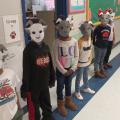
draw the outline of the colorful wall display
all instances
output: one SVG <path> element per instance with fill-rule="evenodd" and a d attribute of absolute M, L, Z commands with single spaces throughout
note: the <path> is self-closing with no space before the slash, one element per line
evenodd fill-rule
<path fill-rule="evenodd" d="M 89 0 L 89 4 L 91 16 L 93 22 L 97 22 L 98 20 L 98 18 L 97 13 L 99 8 L 102 8 L 100 9 L 104 10 L 108 8 L 112 8 L 115 13 L 116 17 L 120 17 L 120 0 L 105 0 L 107 1 L 103 0 Z"/>
<path fill-rule="evenodd" d="M 72 13 L 84 13 L 85 11 L 85 0 L 69 0 L 69 11 L 70 15 Z"/>

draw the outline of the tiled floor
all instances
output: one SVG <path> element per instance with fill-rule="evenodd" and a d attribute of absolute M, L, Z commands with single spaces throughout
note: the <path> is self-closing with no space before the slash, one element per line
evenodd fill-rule
<path fill-rule="evenodd" d="M 80 112 L 81 113 L 77 114 L 73 120 L 120 120 L 120 111 L 119 113 L 120 105 L 120 80 L 118 76 L 119 76 L 120 72 L 120 66 L 119 68 L 110 79 L 107 83 L 107 84 L 104 85 L 88 103 Z"/>
<path fill-rule="evenodd" d="M 120 108 L 120 104 L 117 105 L 119 106 L 114 106 L 116 99 L 120 101 L 120 87 L 117 85 L 120 85 L 120 80 L 116 77 L 119 75 L 120 71 L 120 69 L 118 69 L 114 75 L 109 79 L 111 79 L 109 83 L 102 88 L 98 94 L 94 97 L 94 99 L 87 104 L 83 109 L 74 119 L 75 120 L 79 120 L 79 116 L 80 116 L 80 120 L 109 120 L 113 120 L 113 119 L 108 119 L 109 116 L 106 116 L 106 111 L 111 110 L 108 114 L 110 114 L 111 118 L 112 118 L 112 114 L 111 116 L 112 110 L 113 112 L 113 114 L 116 110 L 116 114 L 113 115 L 117 116 L 116 115 L 119 110 L 117 110 L 117 108 Z M 57 107 L 56 96 L 56 87 L 55 87 L 51 89 L 50 90 L 51 96 L 51 100 L 53 108 L 53 110 Z M 119 45 L 112 50 L 112 55 L 111 53 L 110 59 L 114 58 L 120 51 L 120 45 Z M 93 76 L 93 65 L 90 66 L 89 74 L 89 78 L 90 78 L 92 74 Z M 72 87 L 72 92 L 74 92 L 75 81 L 74 83 L 75 80 L 73 80 Z M 23 120 L 28 120 L 27 115 L 28 117 L 27 113 L 25 116 L 24 114 Z M 116 118 L 115 120 L 120 120 Z M 113 110 L 112 108 L 116 109 L 115 110 Z M 109 97 L 110 99 L 106 99 Z M 106 119 L 105 119 L 105 115 L 106 117 Z M 111 98 L 110 97 L 111 94 Z M 95 115 L 94 113 L 95 111 Z M 99 118 L 96 118 L 97 117 Z"/>
<path fill-rule="evenodd" d="M 77 114 L 73 120 L 120 120 L 119 114 L 120 102 L 119 103 L 120 99 L 120 85 L 119 87 L 120 83 L 119 75 L 120 73 L 120 66 L 119 68 L 113 75 L 109 80 L 98 92 L 88 103 L 80 112 L 81 113 Z M 120 54 L 120 45 L 117 46 L 117 47 L 112 50 L 112 55 L 111 53 L 110 59 L 114 58 L 119 52 Z M 91 65 L 91 71 L 92 69 L 93 65 L 92 67 Z"/>

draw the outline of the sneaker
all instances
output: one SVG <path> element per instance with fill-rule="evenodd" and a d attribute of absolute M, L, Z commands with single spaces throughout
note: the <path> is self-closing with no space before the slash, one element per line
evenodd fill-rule
<path fill-rule="evenodd" d="M 75 92 L 75 97 L 80 100 L 83 100 L 83 96 L 79 93 L 81 92 Z"/>
<path fill-rule="evenodd" d="M 83 92 L 90 93 L 90 94 L 94 94 L 95 92 L 95 91 L 89 88 L 85 88 L 87 89 L 83 89 Z"/>

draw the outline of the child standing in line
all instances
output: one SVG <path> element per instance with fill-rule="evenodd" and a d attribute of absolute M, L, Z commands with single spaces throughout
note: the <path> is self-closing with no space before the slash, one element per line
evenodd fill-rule
<path fill-rule="evenodd" d="M 101 23 L 101 24 L 96 27 L 94 31 L 93 39 L 94 51 L 95 53 L 94 66 L 95 77 L 104 78 L 107 76 L 104 70 L 104 68 L 103 64 L 104 58 L 107 50 L 108 44 L 108 40 L 110 35 L 111 29 L 109 25 L 108 27 L 109 17 L 110 16 L 108 12 L 109 11 L 104 11 L 104 12 L 100 9 L 99 8 L 98 15 L 99 19 Z"/>
<path fill-rule="evenodd" d="M 22 96 L 23 100 L 27 100 L 27 101 L 29 120 L 54 120 L 52 113 L 52 109 L 50 97 L 49 87 L 53 87 L 55 83 L 55 73 L 54 68 L 52 63 L 52 59 L 51 55 L 50 50 L 47 44 L 45 44 L 44 40 L 45 30 L 47 27 L 43 20 L 41 20 L 35 17 L 31 18 L 33 19 L 30 18 L 26 24 L 26 30 L 28 31 L 31 38 L 31 41 L 28 43 L 23 52 L 23 77 L 21 89 L 21 98 Z M 42 115 L 41 117 L 40 108 L 42 109 Z"/>
<path fill-rule="evenodd" d="M 83 98 L 80 92 L 80 82 L 83 74 L 83 79 L 84 85 L 83 92 L 88 92 L 86 93 L 94 94 L 95 92 L 94 90 L 90 89 L 88 81 L 88 70 L 90 63 L 91 65 L 92 55 L 92 47 L 90 35 L 91 25 L 88 21 L 86 21 L 80 26 L 80 30 L 83 36 L 79 39 L 78 43 L 79 49 L 79 57 L 78 66 L 76 78 L 75 87 L 75 97 L 80 100 L 83 100 Z"/>
<path fill-rule="evenodd" d="M 108 25 L 111 27 L 111 32 L 109 38 L 109 40 L 107 50 L 104 60 L 104 68 L 107 69 L 108 68 L 112 68 L 112 65 L 107 61 L 109 61 L 110 53 L 111 55 L 112 48 L 115 43 L 115 36 L 114 23 L 113 19 L 114 19 L 115 14 L 111 8 L 108 9 L 108 10 L 110 14 L 110 18 L 109 23 Z"/>
<path fill-rule="evenodd" d="M 10 69 L 5 68 L 3 67 L 4 61 L 6 57 L 6 55 L 4 55 L 4 48 L 6 48 L 2 45 L 0 45 L 0 119 L 3 120 L 12 120 L 17 112 L 20 108 L 20 106 L 18 96 L 16 91 L 16 87 L 17 85 L 20 81 L 16 74 Z"/>
<path fill-rule="evenodd" d="M 77 110 L 77 105 L 72 101 L 71 92 L 71 87 L 73 76 L 74 73 L 77 67 L 79 53 L 78 48 L 78 42 L 73 38 L 69 36 L 69 32 L 70 32 L 72 26 L 70 21 L 69 18 L 65 19 L 58 18 L 58 20 L 56 22 L 56 28 L 59 34 L 59 38 L 56 41 L 55 53 L 56 57 L 56 68 L 57 86 L 57 99 L 58 111 L 64 118 L 67 114 L 67 109 L 66 111 L 65 106 L 73 111 Z M 64 98 L 63 90 L 65 86 L 65 96 Z M 65 97 L 65 101 L 64 99 Z"/>

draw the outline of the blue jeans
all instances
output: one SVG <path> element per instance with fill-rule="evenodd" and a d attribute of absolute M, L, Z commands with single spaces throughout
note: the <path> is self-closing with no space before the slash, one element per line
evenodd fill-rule
<path fill-rule="evenodd" d="M 80 82 L 82 78 L 82 74 L 83 76 L 83 81 L 84 85 L 83 86 L 84 88 L 88 88 L 89 87 L 88 80 L 88 66 L 84 67 L 79 67 L 76 72 L 76 76 L 75 87 L 75 92 L 80 92 Z"/>
<path fill-rule="evenodd" d="M 94 71 L 104 70 L 103 64 L 105 55 L 107 50 L 107 48 L 99 48 L 95 46 L 94 49 L 95 56 L 94 59 Z"/>
<path fill-rule="evenodd" d="M 57 84 L 57 99 L 62 100 L 64 99 L 63 93 L 64 85 L 65 87 L 65 96 L 71 96 L 71 86 L 72 80 L 74 76 L 74 74 L 67 77 L 65 76 L 60 72 L 58 71 L 60 70 L 56 70 Z"/>

